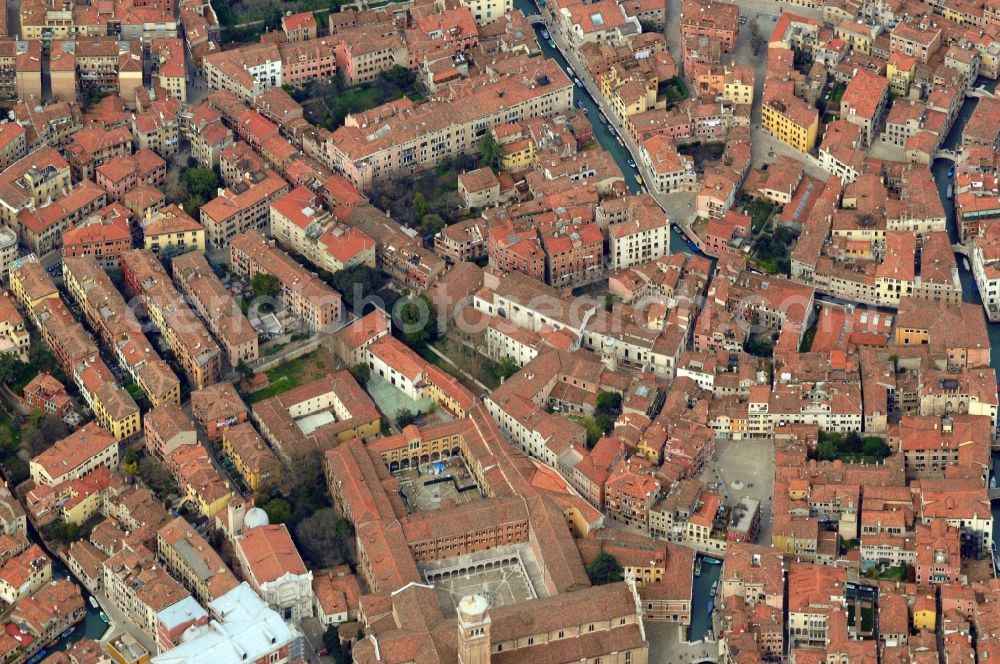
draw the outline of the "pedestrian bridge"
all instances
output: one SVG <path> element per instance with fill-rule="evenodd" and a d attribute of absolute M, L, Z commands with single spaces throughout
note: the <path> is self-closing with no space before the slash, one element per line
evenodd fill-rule
<path fill-rule="evenodd" d="M 995 95 L 985 90 L 975 89 L 966 93 L 966 97 L 989 98 L 995 97 L 993 96 Z"/>
<path fill-rule="evenodd" d="M 969 249 L 966 245 L 962 244 L 953 244 L 952 247 L 953 252 L 969 258 L 970 253 Z"/>
<path fill-rule="evenodd" d="M 539 14 L 532 14 L 525 17 L 531 25 L 545 25 L 545 19 Z"/>
<path fill-rule="evenodd" d="M 959 151 L 936 150 L 933 155 L 933 160 L 941 159 L 955 164 L 962 160 L 964 155 Z"/>

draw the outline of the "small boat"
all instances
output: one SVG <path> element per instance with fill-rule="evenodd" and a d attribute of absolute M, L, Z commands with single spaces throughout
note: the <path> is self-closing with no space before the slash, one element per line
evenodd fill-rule
<path fill-rule="evenodd" d="M 702 571 L 702 562 L 701 557 L 696 557 L 695 562 L 694 569 L 694 573 L 696 577 L 700 576 Z"/>
<path fill-rule="evenodd" d="M 619 135 L 616 139 L 618 143 L 621 147 L 625 147 L 624 143 L 621 137 Z"/>
<path fill-rule="evenodd" d="M 548 42 L 547 42 L 552 49 L 556 49 L 557 47 L 556 43 L 551 39 L 549 39 Z"/>
<path fill-rule="evenodd" d="M 579 78 L 574 77 L 573 80 L 576 86 L 581 87 L 582 89 L 583 85 Z"/>
<path fill-rule="evenodd" d="M 949 184 L 947 191 L 947 197 L 949 200 L 953 198 L 953 186 Z"/>
<path fill-rule="evenodd" d="M 634 169 L 635 167 L 636 169 L 636 164 L 633 159 L 629 159 L 627 162 L 629 166 L 630 167 Z"/>
<path fill-rule="evenodd" d="M 713 613 L 714 609 L 714 602 L 713 600 L 709 600 L 707 607 L 707 614 L 711 615 Z"/>
<path fill-rule="evenodd" d="M 704 561 L 708 563 L 714 565 L 719 565 L 723 561 L 710 557 L 705 556 Z"/>
<path fill-rule="evenodd" d="M 93 596 L 89 596 L 89 602 L 91 606 L 95 609 L 99 609 L 99 604 Z"/>
<path fill-rule="evenodd" d="M 572 68 L 567 65 L 566 70 L 570 78 L 575 78 L 575 73 L 572 69 Z"/>
<path fill-rule="evenodd" d="M 589 111 L 585 108 L 586 107 L 582 108 L 582 111 L 585 116 L 589 116 Z"/>
<path fill-rule="evenodd" d="M 110 620 L 105 612 L 101 611 L 100 613 L 100 617 L 102 621 L 108 624 L 110 624 Z"/>
<path fill-rule="evenodd" d="M 714 581 L 711 587 L 710 595 L 714 597 L 716 595 L 718 587 L 718 581 Z"/>
<path fill-rule="evenodd" d="M 995 489 L 997 485 L 996 477 L 995 476 L 991 476 L 990 481 L 990 485 L 988 486 L 992 489 Z M 994 549 L 995 547 L 995 542 L 994 544 Z"/>
<path fill-rule="evenodd" d="M 546 29 L 541 29 L 540 32 L 542 38 L 547 40 L 550 39 L 550 35 Z"/>
<path fill-rule="evenodd" d="M 970 264 L 967 257 L 963 256 L 962 259 L 962 264 L 965 270 L 969 271 L 971 268 L 970 269 Z"/>
<path fill-rule="evenodd" d="M 599 111 L 599 116 L 602 123 L 607 124 L 607 119 L 603 111 Z"/>
<path fill-rule="evenodd" d="M 614 127 L 615 126 L 613 126 L 609 124 L 608 127 L 608 131 L 611 136 L 617 136 L 617 133 Z"/>
<path fill-rule="evenodd" d="M 64 638 L 68 636 L 75 630 L 75 626 L 68 628 L 61 634 L 61 638 Z"/>
<path fill-rule="evenodd" d="M 635 177 L 637 183 L 641 186 L 644 184 L 641 176 L 637 174 Z"/>

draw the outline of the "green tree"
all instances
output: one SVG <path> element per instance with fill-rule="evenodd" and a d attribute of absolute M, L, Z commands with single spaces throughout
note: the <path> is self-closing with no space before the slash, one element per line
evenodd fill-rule
<path fill-rule="evenodd" d="M 340 650 L 341 648 L 338 631 L 338 625 L 329 625 L 323 635 L 323 644 L 331 654 L 336 650 Z"/>
<path fill-rule="evenodd" d="M 446 225 L 444 220 L 439 214 L 433 213 L 426 213 L 421 218 L 421 228 L 424 235 L 435 235 Z"/>
<path fill-rule="evenodd" d="M 654 33 L 659 32 L 660 26 L 656 22 L 652 21 L 644 20 L 640 20 L 640 24 L 642 33 Z"/>
<path fill-rule="evenodd" d="M 295 527 L 294 532 L 299 549 L 310 568 L 324 568 L 341 564 L 350 560 L 349 543 L 353 537 L 354 531 L 349 521 L 338 516 L 333 508 L 326 507 L 318 510 Z"/>
<path fill-rule="evenodd" d="M 825 440 L 818 443 L 817 448 L 817 455 L 820 460 L 833 460 L 838 457 L 839 453 L 836 443 L 829 440 Z"/>
<path fill-rule="evenodd" d="M 588 575 L 592 583 L 596 585 L 618 582 L 622 580 L 624 571 L 622 567 L 614 556 L 606 552 L 601 552 L 591 563 L 587 568 Z"/>
<path fill-rule="evenodd" d="M 359 363 L 350 368 L 350 372 L 358 384 L 362 386 L 365 386 L 370 378 L 370 369 L 367 364 Z"/>
<path fill-rule="evenodd" d="M 69 426 L 59 418 L 44 413 L 40 411 L 34 411 L 29 416 L 28 424 L 24 431 L 22 439 L 33 458 L 48 449 L 56 442 L 71 434 Z"/>
<path fill-rule="evenodd" d="M 236 367 L 237 373 L 244 379 L 250 379 L 254 375 L 254 371 L 250 366 L 245 360 L 241 360 Z"/>
<path fill-rule="evenodd" d="M 520 368 L 515 359 L 511 356 L 505 356 L 494 368 L 493 373 L 497 380 L 504 380 L 515 374 Z"/>
<path fill-rule="evenodd" d="M 402 336 L 402 340 L 409 346 L 417 350 L 421 350 L 438 336 L 438 325 L 436 309 L 425 294 L 407 296 L 398 302 L 393 320 Z"/>
<path fill-rule="evenodd" d="M 863 441 L 860 435 L 855 432 L 849 432 L 843 439 L 842 445 L 837 446 L 844 452 L 855 454 L 859 454 L 863 452 Z"/>
<path fill-rule="evenodd" d="M 362 314 L 357 308 L 364 299 L 375 295 L 383 288 L 387 280 L 387 276 L 380 271 L 365 265 L 356 265 L 338 271 L 332 275 L 330 282 L 331 287 L 338 291 L 344 300 L 355 313 Z"/>
<path fill-rule="evenodd" d="M 622 411 L 622 395 L 616 392 L 602 391 L 598 394 L 596 401 L 596 408 L 598 412 L 605 413 L 612 415 L 619 415 Z"/>
<path fill-rule="evenodd" d="M 482 156 L 482 160 L 485 165 L 496 171 L 499 170 L 503 154 L 503 150 L 492 131 L 487 131 L 479 141 L 478 145 Z"/>
<path fill-rule="evenodd" d="M 586 430 L 587 436 L 586 444 L 588 449 L 592 449 L 599 439 L 605 435 L 605 427 L 603 422 L 599 422 L 595 417 L 583 417 L 581 423 Z"/>
<path fill-rule="evenodd" d="M 423 193 L 419 192 L 416 192 L 413 197 L 412 202 L 412 206 L 415 218 L 419 221 L 421 221 L 428 211 L 428 207 L 426 199 Z"/>
<path fill-rule="evenodd" d="M 285 498 L 274 498 L 265 503 L 261 508 L 267 513 L 270 524 L 280 524 L 288 522 L 292 518 L 293 510 L 291 505 Z"/>
<path fill-rule="evenodd" d="M 219 180 L 214 170 L 206 168 L 197 167 L 195 168 L 185 168 L 181 174 L 181 182 L 186 188 L 190 197 L 199 197 L 202 202 L 215 199 L 219 185 Z"/>
<path fill-rule="evenodd" d="M 9 353 L 4 353 L 0 358 L 0 380 L 15 392 L 17 392 L 33 378 L 38 372 L 34 365 L 22 361 L 14 355 Z"/>
<path fill-rule="evenodd" d="M 261 273 L 254 276 L 251 283 L 253 291 L 255 297 L 264 297 L 277 298 L 280 292 L 280 284 L 278 280 L 275 276 L 268 274 Z"/>
<path fill-rule="evenodd" d="M 403 408 L 396 411 L 394 419 L 398 427 L 403 428 L 415 422 L 417 415 L 410 410 L 405 408 Z"/>
<path fill-rule="evenodd" d="M 898 367 L 899 359 L 898 355 L 893 354 L 888 357 L 888 361 L 892 363 L 894 372 L 898 372 Z"/>
<path fill-rule="evenodd" d="M 864 438 L 862 448 L 864 455 L 878 459 L 883 459 L 890 455 L 891 451 L 889 447 L 880 437 L 874 436 L 869 436 Z"/>

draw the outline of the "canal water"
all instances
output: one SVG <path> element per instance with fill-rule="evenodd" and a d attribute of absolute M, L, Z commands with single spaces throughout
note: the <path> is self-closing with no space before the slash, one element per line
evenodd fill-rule
<path fill-rule="evenodd" d="M 76 625 L 72 632 L 61 639 L 55 644 L 46 649 L 49 653 L 66 649 L 72 644 L 83 639 L 100 640 L 110 626 L 100 618 L 100 609 L 96 609 L 89 603 L 89 594 L 79 581 L 74 578 L 68 569 L 58 558 L 52 557 L 53 563 L 53 577 L 57 579 L 69 578 L 79 585 L 84 596 L 86 611 L 85 619 Z"/>
<path fill-rule="evenodd" d="M 952 181 L 948 174 L 952 167 L 951 162 L 940 159 L 935 161 L 931 170 L 934 174 L 934 181 L 948 217 L 948 232 L 953 243 L 958 242 L 959 234 L 955 214 L 955 202 L 948 199 L 947 193 Z M 961 142 L 963 128 L 979 102 L 976 97 L 966 99 L 952 129 L 944 143 L 944 148 L 953 149 Z M 974 287 L 975 282 L 970 271 L 965 269 L 960 256 L 956 256 L 959 275 L 962 281 L 962 293 L 964 301 L 982 306 L 982 301 Z M 990 346 L 993 350 L 991 357 L 991 365 L 1000 375 L 1000 323 L 987 323 L 990 339 Z M 993 541 L 1000 537 L 1000 501 L 993 501 Z M 981 78 L 975 82 L 977 86 L 983 85 L 991 92 L 996 91 L 997 81 Z M 1000 474 L 1000 454 L 993 454 L 993 474 Z"/>
<path fill-rule="evenodd" d="M 593 127 L 594 137 L 601 146 L 610 153 L 625 176 L 626 184 L 631 192 L 639 192 L 639 185 L 635 178 L 636 172 L 629 164 L 632 155 L 610 134 L 607 126 L 601 122 L 598 106 L 584 88 L 576 85 L 573 103 L 582 104 Z M 707 609 L 712 583 L 720 578 L 722 565 L 703 564 L 701 575 L 694 578 L 690 640 L 697 641 L 712 630 L 712 621 Z M 949 232 L 953 243 L 958 242 L 958 231 L 953 200 L 948 199 L 947 191 L 953 180 L 948 174 L 952 167 L 951 161 L 937 160 L 932 165 L 932 173 L 947 216 Z M 962 131 L 978 102 L 978 98 L 970 97 L 963 103 L 955 122 L 942 147 L 953 150 L 960 142 Z M 959 257 L 959 271 L 965 301 L 981 305 L 979 295 L 973 287 L 975 281 L 970 271 L 964 268 Z M 564 71 L 569 71 L 569 65 L 561 53 L 550 45 L 541 35 L 542 26 L 534 26 L 542 54 L 557 61 Z M 1000 375 L 1000 323 L 987 325 L 991 345 L 995 350 L 992 354 L 992 365 Z M 670 252 L 693 253 L 682 234 L 671 231 L 670 236 Z M 514 5 L 526 15 L 539 14 L 538 7 L 534 0 L 515 0 Z M 1000 540 L 1000 501 L 993 503 L 994 540 Z M 993 92 L 996 88 L 998 81 L 981 78 L 975 83 Z M 1000 468 L 1000 453 L 994 456 L 994 468 Z"/>
<path fill-rule="evenodd" d="M 692 604 L 692 615 L 689 633 L 689 641 L 699 641 L 713 631 L 712 615 L 707 611 L 709 600 L 715 601 L 711 594 L 712 584 L 718 582 L 721 587 L 721 579 L 722 564 L 708 564 L 703 557 L 701 574 L 694 577 Z M 722 610 L 720 605 L 716 610 Z M 720 596 L 717 591 L 716 597 Z"/>
<path fill-rule="evenodd" d="M 932 172 L 939 195 L 945 208 L 951 241 L 956 244 L 959 240 L 959 230 L 957 225 L 954 202 L 946 196 L 953 179 L 948 175 L 953 167 L 952 162 L 945 160 L 936 160 L 932 166 Z M 969 97 L 964 103 L 949 134 L 943 144 L 945 149 L 954 149 L 960 144 L 962 131 L 979 101 L 976 97 Z M 982 304 L 979 293 L 974 287 L 974 278 L 970 271 L 964 267 L 960 256 L 955 256 L 958 262 L 964 301 L 978 305 Z M 1000 323 L 988 324 L 988 332 L 992 350 L 991 363 L 1000 376 Z M 994 523 L 994 542 L 1000 535 L 1000 501 L 994 501 L 992 508 Z M 992 92 L 996 89 L 998 81 L 982 78 L 976 81 L 976 86 L 982 85 Z M 1000 454 L 994 454 L 994 475 L 1000 468 Z"/>
<path fill-rule="evenodd" d="M 602 148 L 609 152 L 624 175 L 626 185 L 633 194 L 641 189 L 636 178 L 637 170 L 629 165 L 629 161 L 634 161 L 628 150 L 618 143 L 616 137 L 611 135 L 606 124 L 601 121 L 599 108 L 585 88 L 575 85 L 574 94 L 574 104 L 583 106 L 587 112 L 587 117 L 593 128 L 594 138 Z M 544 26 L 534 26 L 538 42 L 545 57 L 556 60 L 562 69 L 568 73 L 570 66 L 560 51 L 549 44 L 548 40 L 543 38 L 541 32 Z M 692 252 L 685 239 L 678 232 L 670 232 L 670 249 L 672 253 L 681 252 L 691 254 Z M 538 6 L 534 0 L 514 0 L 514 6 L 526 15 L 540 14 Z M 579 72 L 574 72 L 578 77 Z"/>

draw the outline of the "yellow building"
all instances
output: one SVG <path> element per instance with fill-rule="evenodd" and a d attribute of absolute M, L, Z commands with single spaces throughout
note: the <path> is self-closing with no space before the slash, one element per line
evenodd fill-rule
<path fill-rule="evenodd" d="M 880 30 L 881 29 L 850 21 L 843 21 L 835 27 L 835 35 L 844 41 L 853 50 L 868 54 Z"/>
<path fill-rule="evenodd" d="M 274 454 L 249 422 L 245 422 L 226 429 L 223 434 L 222 448 L 225 455 L 231 460 L 238 471 L 252 490 L 258 491 L 266 484 L 277 480 L 280 474 L 280 463 Z"/>
<path fill-rule="evenodd" d="M 205 247 L 205 229 L 188 214 L 176 206 L 172 205 L 156 211 L 150 210 L 141 225 L 143 231 L 144 247 L 154 253 L 158 253 L 165 249 L 176 247 L 193 247 L 196 251 L 204 253 Z"/>
<path fill-rule="evenodd" d="M 534 143 L 531 139 L 525 138 L 502 145 L 503 152 L 500 165 L 502 171 L 509 172 L 518 172 L 526 170 L 531 167 L 535 159 Z"/>
<path fill-rule="evenodd" d="M 77 486 L 72 486 L 67 490 L 65 498 L 66 502 L 61 507 L 61 517 L 63 521 L 77 525 L 82 525 L 99 512 L 103 502 L 103 494 L 99 491 L 86 491 Z"/>
<path fill-rule="evenodd" d="M 753 78 L 748 80 L 732 76 L 728 72 L 725 80 L 723 91 L 723 101 L 733 104 L 740 104 L 747 105 L 752 104 L 753 96 Z"/>
<path fill-rule="evenodd" d="M 772 538 L 772 546 L 779 551 L 786 554 L 798 557 L 804 560 L 811 560 L 815 558 L 817 545 L 817 541 L 815 536 L 810 536 L 800 537 L 794 534 L 780 533 L 775 533 Z"/>
<path fill-rule="evenodd" d="M 911 56 L 906 56 L 898 53 L 893 55 L 887 63 L 886 72 L 886 77 L 890 84 L 892 91 L 902 95 L 907 95 L 915 73 L 916 59 Z"/>
<path fill-rule="evenodd" d="M 616 66 L 612 68 L 600 77 L 600 85 L 605 98 L 609 100 L 618 118 L 624 121 L 631 116 L 651 110 L 656 106 L 656 98 L 658 86 L 658 80 L 656 76 L 647 73 L 631 75 L 621 75 Z"/>
<path fill-rule="evenodd" d="M 225 509 L 229 500 L 233 496 L 232 492 L 227 490 L 223 492 L 218 493 L 207 491 L 202 488 L 188 484 L 185 488 L 185 502 L 189 503 L 195 506 L 200 514 L 206 517 L 211 518 L 221 511 Z"/>
<path fill-rule="evenodd" d="M 928 603 L 918 602 L 913 611 L 913 624 L 916 629 L 932 631 L 936 630 L 936 611 L 933 604 L 933 600 Z M 919 600 L 926 598 L 917 598 Z"/>
<path fill-rule="evenodd" d="M 131 397 L 124 389 L 111 382 L 104 382 L 92 395 L 92 409 L 98 422 L 118 440 L 140 433 L 141 428 L 140 410 Z"/>
<path fill-rule="evenodd" d="M 811 107 L 804 101 L 792 95 L 776 95 L 770 97 L 765 90 L 765 103 L 762 107 L 762 127 L 774 137 L 803 153 L 807 153 L 814 148 L 818 132 L 819 120 L 817 109 Z"/>

